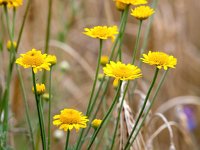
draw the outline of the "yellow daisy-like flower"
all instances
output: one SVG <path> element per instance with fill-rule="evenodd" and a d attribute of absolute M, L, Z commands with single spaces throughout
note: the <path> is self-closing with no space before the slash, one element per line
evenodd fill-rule
<path fill-rule="evenodd" d="M 97 129 L 100 125 L 102 122 L 102 120 L 98 119 L 94 119 L 91 124 L 94 129 Z"/>
<path fill-rule="evenodd" d="M 131 14 L 133 16 L 137 19 L 140 20 L 144 20 L 151 16 L 155 12 L 154 9 L 150 8 L 152 7 L 146 6 L 138 6 L 140 7 L 135 7 L 137 8 L 130 10 L 132 11 Z"/>
<path fill-rule="evenodd" d="M 48 62 L 52 65 L 52 66 L 56 64 L 57 63 L 57 59 L 55 55 L 47 55 L 47 59 L 46 57 L 47 61 Z"/>
<path fill-rule="evenodd" d="M 167 70 L 169 68 L 175 68 L 175 67 L 177 63 L 177 59 L 175 58 L 171 55 L 169 55 L 163 52 L 153 52 L 149 51 L 148 54 L 143 54 L 143 57 L 145 58 L 141 58 L 143 62 L 148 64 L 151 65 L 157 65 L 155 66 L 159 69 L 162 69 L 163 66 L 164 70 Z"/>
<path fill-rule="evenodd" d="M 114 1 L 119 2 L 129 5 L 134 5 L 134 6 L 138 5 L 147 4 L 147 0 L 116 0 Z"/>
<path fill-rule="evenodd" d="M 62 112 L 58 115 L 56 115 L 52 118 L 54 119 L 53 124 L 53 125 L 60 126 L 59 129 L 63 129 L 65 131 L 72 130 L 74 128 L 77 130 L 75 131 L 79 131 L 80 128 L 86 128 L 87 126 L 87 122 L 89 121 L 87 117 L 82 114 L 83 113 L 73 109 L 65 109 L 60 111 Z"/>
<path fill-rule="evenodd" d="M 134 80 L 134 79 L 142 77 L 141 70 L 136 66 L 129 64 L 124 64 L 119 61 L 116 63 L 112 61 L 110 61 L 110 64 L 107 64 L 106 67 L 103 68 L 104 74 L 108 76 L 116 78 L 115 79 L 114 83 L 115 82 L 117 81 L 115 80 Z"/>
<path fill-rule="evenodd" d="M 105 66 L 109 61 L 109 57 L 105 55 L 102 55 L 100 60 L 100 64 L 103 66 Z"/>
<path fill-rule="evenodd" d="M 0 0 L 0 5 L 6 5 L 10 8 L 13 7 L 17 7 L 22 5 L 23 4 L 23 0 Z"/>
<path fill-rule="evenodd" d="M 45 85 L 43 84 L 36 84 L 36 90 L 38 95 L 44 94 L 45 92 Z M 32 87 L 32 91 L 34 92 L 34 87 Z"/>
<path fill-rule="evenodd" d="M 33 68 L 34 73 L 37 73 L 37 71 L 41 71 L 42 69 L 49 70 L 50 70 L 51 63 L 49 63 L 47 58 L 47 54 L 42 54 L 40 50 L 33 49 L 24 54 L 21 54 L 21 57 L 16 60 L 16 63 L 24 67 L 25 68 Z"/>
<path fill-rule="evenodd" d="M 125 9 L 127 5 L 127 4 L 117 1 L 115 3 L 116 8 L 120 11 L 126 10 Z"/>
<path fill-rule="evenodd" d="M 7 43 L 7 49 L 10 50 L 13 43 L 13 47 L 16 48 L 17 44 L 15 41 L 11 42 L 10 39 Z"/>
<path fill-rule="evenodd" d="M 86 35 L 87 35 L 93 38 L 98 38 L 104 40 L 108 39 L 109 38 L 113 39 L 111 40 L 114 41 L 116 33 L 117 34 L 118 34 L 118 30 L 117 26 L 108 27 L 106 26 L 97 26 L 93 28 L 88 29 L 90 28 L 84 28 L 85 32 L 82 33 Z"/>

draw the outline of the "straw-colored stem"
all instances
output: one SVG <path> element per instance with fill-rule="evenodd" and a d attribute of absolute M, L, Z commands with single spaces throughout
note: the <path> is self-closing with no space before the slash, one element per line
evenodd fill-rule
<path fill-rule="evenodd" d="M 148 107 L 146 112 L 141 123 L 140 124 L 137 131 L 136 132 L 136 133 L 132 141 L 130 142 L 130 146 L 128 148 L 132 145 L 136 138 L 143 125 L 145 121 L 147 116 L 148 116 L 149 112 L 151 109 L 154 103 L 158 93 L 166 77 L 168 71 L 169 70 L 165 71 L 156 89 L 155 94 L 154 94 L 151 102 L 149 107 Z"/>
<path fill-rule="evenodd" d="M 119 97 L 119 93 L 121 88 L 121 81 L 117 91 L 113 101 L 104 118 L 103 118 L 102 122 L 99 127 L 98 127 L 93 135 L 91 140 L 87 148 L 89 150 L 91 147 L 94 141 L 97 136 L 97 135 L 104 124 L 112 111 L 113 111 L 115 105 Z"/>
<path fill-rule="evenodd" d="M 37 93 L 36 84 L 35 78 L 35 74 L 33 70 L 33 67 L 32 70 L 32 75 L 33 83 L 35 98 L 37 106 L 38 118 L 39 119 L 40 131 L 42 142 L 43 150 L 46 150 L 46 139 L 44 125 L 43 116 L 43 112 L 41 106 L 40 102 L 41 104 L 41 102 Z"/>
<path fill-rule="evenodd" d="M 49 83 L 49 101 L 47 102 L 49 102 L 48 117 L 48 145 L 47 143 L 48 147 L 48 150 L 50 150 L 51 146 L 51 96 L 52 98 L 51 93 L 51 85 L 52 71 L 52 65 L 50 68 Z"/>
<path fill-rule="evenodd" d="M 154 85 L 157 78 L 157 77 L 159 70 L 157 67 L 152 81 L 152 82 L 145 98 L 144 103 L 141 109 L 138 117 L 137 118 L 133 128 L 129 137 L 125 146 L 125 150 L 128 148 L 130 141 L 135 130 L 136 129 L 142 115 L 145 109 L 145 107 L 147 103 L 149 97 Z"/>
<path fill-rule="evenodd" d="M 112 150 L 114 148 L 115 140 L 117 133 L 117 131 L 120 119 L 121 112 L 123 107 L 123 103 L 128 89 L 129 84 L 129 80 L 126 86 L 124 91 L 123 86 L 123 82 L 122 85 L 122 93 L 120 98 L 121 102 L 120 107 L 118 111 L 118 115 L 117 120 L 114 131 L 114 133 L 111 146 L 110 150 Z"/>

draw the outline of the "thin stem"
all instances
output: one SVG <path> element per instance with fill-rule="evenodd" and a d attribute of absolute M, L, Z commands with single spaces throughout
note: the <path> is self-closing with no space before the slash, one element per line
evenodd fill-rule
<path fill-rule="evenodd" d="M 94 93 L 95 89 L 98 76 L 99 72 L 100 64 L 101 55 L 102 53 L 103 41 L 104 40 L 100 39 L 100 43 L 98 56 L 97 67 L 96 66 L 95 80 L 94 79 L 92 90 L 90 95 L 89 102 L 87 107 L 86 116 L 90 117 L 89 116 L 90 111 L 91 112 L 93 108 L 91 107 Z M 80 145 L 81 139 L 83 135 L 84 131 L 84 129 L 82 129 L 79 136 L 78 141 L 76 145 L 76 149 L 78 149 L 79 145 Z"/>
<path fill-rule="evenodd" d="M 137 35 L 135 44 L 132 56 L 133 56 L 132 63 L 133 65 L 134 63 L 136 58 L 136 54 L 139 47 L 140 36 L 141 34 L 142 20 L 140 20 L 139 23 Z"/>
<path fill-rule="evenodd" d="M 98 127 L 93 135 L 91 140 L 87 149 L 89 150 L 91 147 L 97 135 L 104 124 L 112 111 L 113 111 L 115 105 L 119 97 L 119 93 L 121 88 L 121 81 L 120 84 L 117 90 L 116 94 L 112 103 L 110 107 L 102 121 L 102 122 L 99 127 Z"/>
<path fill-rule="evenodd" d="M 31 2 L 31 0 L 28 0 L 26 7 L 25 14 L 24 14 L 22 23 L 20 29 L 19 33 L 16 47 L 15 51 L 17 52 L 19 47 L 19 43 L 20 43 L 23 31 L 25 24 L 26 19 L 27 17 Z"/>
<path fill-rule="evenodd" d="M 130 81 L 129 83 L 129 80 L 127 84 L 124 92 L 122 92 L 122 96 L 120 108 L 119 107 L 118 114 L 117 121 L 115 126 L 114 133 L 111 146 L 110 150 L 112 150 L 114 147 L 115 140 L 117 133 L 117 129 L 119 124 L 121 112 L 122 110 L 125 97 L 125 96 L 127 92 Z M 122 87 L 123 89 L 123 84 Z"/>
<path fill-rule="evenodd" d="M 34 141 L 33 130 L 30 119 L 29 109 L 27 100 L 27 96 L 26 96 L 24 84 L 23 79 L 21 73 L 17 64 L 16 63 L 16 67 L 20 82 L 21 90 L 22 90 L 23 100 L 25 107 L 26 119 L 28 123 L 30 135 L 30 140 L 32 145 L 32 149 L 35 150 L 35 145 Z"/>
<path fill-rule="evenodd" d="M 127 5 L 127 7 L 122 13 L 121 18 L 121 22 L 120 26 L 119 35 L 118 34 L 119 38 L 119 43 L 118 52 L 116 57 L 119 56 L 119 59 L 121 62 L 122 58 L 122 49 L 121 51 L 123 40 L 124 34 L 127 22 L 128 16 L 129 7 Z"/>
<path fill-rule="evenodd" d="M 32 69 L 32 73 L 33 83 L 35 98 L 37 106 L 38 117 L 39 119 L 40 130 L 42 142 L 43 150 L 46 150 L 46 139 L 44 127 L 43 116 L 43 112 L 40 104 L 40 100 L 38 96 L 36 87 L 35 74 L 33 70 L 33 67 Z"/>
<path fill-rule="evenodd" d="M 2 106 L 0 108 L 0 113 L 1 115 L 4 108 L 4 115 L 3 126 L 3 130 L 6 134 L 5 135 L 4 144 L 6 144 L 7 138 L 8 126 L 8 122 L 9 108 L 8 110 L 9 104 L 10 89 L 11 77 L 12 79 L 13 64 L 12 55 L 14 54 L 12 54 L 14 47 L 11 43 L 11 45 L 11 50 L 9 54 L 9 61 L 8 76 L 6 80 L 6 87 L 3 97 L 2 102 Z M 12 44 L 13 43 L 13 39 L 12 32 L 10 28 L 10 23 L 7 9 L 7 5 L 4 5 L 4 11 L 5 13 L 7 26 L 10 39 L 11 42 Z M 13 23 L 12 25 L 14 25 Z"/>
<path fill-rule="evenodd" d="M 93 85 L 92 90 L 89 101 L 88 106 L 86 113 L 86 115 L 88 115 L 91 109 L 92 109 L 91 107 L 90 109 L 92 100 L 94 93 L 95 89 L 98 76 L 99 73 L 100 63 L 102 51 L 103 42 L 101 38 L 100 40 L 100 44 L 99 49 L 98 60 L 96 70 L 95 79 Z"/>
<path fill-rule="evenodd" d="M 127 6 L 122 15 L 120 23 L 119 32 L 119 33 L 111 50 L 111 53 L 109 61 L 112 60 L 114 55 L 116 46 L 117 46 L 118 42 L 119 41 L 121 37 L 119 36 L 123 36 L 125 29 L 128 16 L 129 6 Z"/>
<path fill-rule="evenodd" d="M 66 142 L 65 146 L 65 150 L 69 149 L 68 148 L 69 139 L 70 135 L 70 130 L 68 128 L 67 133 Z"/>
<path fill-rule="evenodd" d="M 47 23 L 46 34 L 45 47 L 45 51 L 44 51 L 47 55 L 49 52 L 49 44 L 50 34 L 51 22 L 52 8 L 52 0 L 48 0 L 48 12 Z M 42 83 L 46 83 L 46 71 L 44 71 L 42 75 Z"/>
<path fill-rule="evenodd" d="M 159 70 L 157 67 L 154 75 L 153 80 L 148 91 L 144 101 L 144 103 L 140 111 L 139 116 L 138 116 L 133 128 L 129 137 L 125 146 L 125 150 L 126 150 L 128 146 L 134 132 L 138 124 L 143 113 L 147 102 L 149 97 L 154 85 L 157 78 L 157 77 Z"/>
<path fill-rule="evenodd" d="M 146 120 L 146 118 L 149 113 L 149 112 L 151 109 L 154 103 L 158 93 L 166 77 L 168 70 L 166 70 L 163 75 L 157 87 L 154 95 L 151 102 L 149 107 L 148 107 L 146 112 L 141 123 L 140 124 L 138 130 L 136 132 L 136 134 L 135 134 L 133 139 L 130 143 L 130 144 L 127 149 L 129 149 L 131 145 L 132 145 L 136 138 L 143 125 L 145 120 Z"/>
<path fill-rule="evenodd" d="M 48 119 L 48 150 L 50 150 L 51 146 L 51 139 L 50 141 L 51 137 L 51 96 L 52 98 L 51 93 L 51 85 L 52 71 L 52 65 L 50 68 L 49 83 L 49 104 Z"/>

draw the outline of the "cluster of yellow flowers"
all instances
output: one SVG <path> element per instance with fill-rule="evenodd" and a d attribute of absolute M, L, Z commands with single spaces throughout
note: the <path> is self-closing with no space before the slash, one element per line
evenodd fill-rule
<path fill-rule="evenodd" d="M 23 0 L 0 0 L 0 5 L 5 5 L 9 7 L 9 8 L 14 7 L 16 8 L 17 7 L 22 5 L 23 4 Z"/>
<path fill-rule="evenodd" d="M 134 65 L 130 64 L 125 64 L 119 61 L 116 62 L 112 61 L 109 62 L 109 58 L 106 56 L 102 56 L 100 62 L 104 66 L 103 70 L 105 75 L 111 77 L 115 78 L 114 83 L 116 85 L 118 85 L 119 80 L 133 80 L 142 77 L 141 69 Z M 21 57 L 16 60 L 16 63 L 26 68 L 32 68 L 35 74 L 43 69 L 50 70 L 51 66 L 55 65 L 57 61 L 56 56 L 52 55 L 43 54 L 40 50 L 33 49 L 21 55 Z M 71 130 L 75 128 L 77 132 L 80 128 L 86 128 L 87 124 L 89 120 L 87 116 L 83 115 L 83 113 L 73 109 L 62 109 L 59 115 L 56 115 L 52 118 L 54 119 L 53 124 L 57 126 L 65 131 Z M 162 52 L 153 52 L 149 51 L 148 54 L 143 54 L 143 58 L 141 58 L 142 61 L 150 65 L 155 65 L 159 69 L 163 68 L 166 70 L 169 68 L 175 68 L 177 61 L 174 57 Z M 109 27 L 105 26 L 97 26 L 93 28 L 85 28 L 83 33 L 88 36 L 102 40 L 110 39 L 114 42 L 115 37 L 118 33 L 118 29 L 117 26 L 113 26 Z M 132 10 L 131 15 L 139 20 L 143 20 L 154 14 L 154 10 L 148 6 L 139 6 Z M 147 4 L 147 0 L 115 0 L 117 8 L 123 11 L 127 5 L 140 5 Z M 22 0 L 0 0 L 0 5 L 6 5 L 9 7 L 16 7 L 22 5 Z M 37 94 L 43 94 L 45 91 L 45 84 L 36 84 Z M 98 128 L 103 120 L 95 119 L 91 124 L 94 129 Z M 9 50 L 11 46 L 11 42 L 10 41 L 7 46 Z M 12 44 L 15 46 L 15 43 Z"/>

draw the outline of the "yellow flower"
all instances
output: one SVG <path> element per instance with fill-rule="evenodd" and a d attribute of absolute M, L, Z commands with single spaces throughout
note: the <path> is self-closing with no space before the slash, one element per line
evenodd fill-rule
<path fill-rule="evenodd" d="M 138 67 L 133 65 L 129 64 L 126 65 L 118 61 L 117 63 L 116 63 L 112 61 L 110 61 L 110 64 L 107 64 L 106 67 L 103 68 L 104 74 L 108 75 L 106 76 L 114 77 L 115 79 L 114 83 L 115 82 L 117 81 L 115 80 L 133 80 L 137 78 L 140 78 L 142 76 L 141 71 Z"/>
<path fill-rule="evenodd" d="M 132 11 L 131 14 L 133 16 L 137 19 L 140 20 L 144 20 L 151 16 L 155 12 L 154 9 L 150 8 L 152 7 L 146 6 L 138 6 L 140 7 L 135 7 L 137 8 L 130 10 Z"/>
<path fill-rule="evenodd" d="M 98 119 L 94 119 L 91 124 L 94 129 L 97 129 L 100 125 L 102 122 L 102 120 Z"/>
<path fill-rule="evenodd" d="M 45 85 L 43 84 L 36 84 L 36 90 L 38 95 L 44 94 L 45 92 Z M 34 87 L 32 87 L 32 91 L 34 92 Z"/>
<path fill-rule="evenodd" d="M 13 47 L 16 48 L 17 44 L 14 40 L 11 44 L 11 42 L 10 39 L 7 43 L 7 49 L 10 50 L 13 43 Z"/>
<path fill-rule="evenodd" d="M 102 66 L 105 66 L 109 61 L 109 57 L 105 55 L 101 56 L 100 62 Z"/>
<path fill-rule="evenodd" d="M 93 28 L 88 29 L 90 28 L 84 28 L 85 32 L 82 33 L 85 34 L 93 38 L 98 38 L 104 40 L 105 40 L 109 38 L 113 39 L 111 40 L 114 41 L 116 33 L 117 34 L 118 34 L 118 30 L 117 26 L 108 27 L 106 26 L 97 26 Z"/>
<path fill-rule="evenodd" d="M 115 3 L 116 8 L 120 11 L 126 10 L 125 9 L 127 5 L 127 4 L 117 1 Z"/>
<path fill-rule="evenodd" d="M 21 57 L 16 60 L 16 63 L 24 67 L 25 68 L 33 68 L 34 73 L 37 73 L 37 71 L 41 71 L 42 69 L 49 70 L 50 70 L 51 63 L 48 62 L 47 58 L 47 54 L 42 54 L 40 50 L 33 49 L 24 54 L 21 54 Z"/>
<path fill-rule="evenodd" d="M 17 7 L 22 5 L 23 4 L 23 0 L 0 0 L 0 5 L 6 5 L 10 8 L 13 7 Z"/>
<path fill-rule="evenodd" d="M 58 115 L 56 115 L 52 118 L 54 119 L 53 124 L 53 125 L 60 126 L 59 129 L 63 129 L 64 131 L 71 130 L 74 128 L 77 130 L 75 131 L 79 131 L 80 128 L 86 128 L 87 126 L 87 124 L 85 124 L 89 121 L 87 117 L 88 116 L 85 116 L 80 112 L 76 110 L 72 109 L 65 109 L 60 111 L 62 112 Z"/>
<path fill-rule="evenodd" d="M 114 80 L 113 82 L 113 86 L 116 90 L 119 84 L 119 80 Z"/>
<path fill-rule="evenodd" d="M 47 62 L 49 62 L 52 66 L 56 64 L 57 63 L 57 59 L 55 55 L 47 55 Z"/>
<path fill-rule="evenodd" d="M 177 63 L 177 59 L 175 58 L 171 55 L 169 55 L 163 52 L 153 52 L 149 51 L 147 55 L 145 54 L 143 54 L 143 57 L 145 58 L 141 58 L 143 62 L 148 64 L 151 65 L 156 65 L 158 69 L 161 69 L 163 66 L 164 70 L 167 70 L 169 68 L 175 68 L 175 67 Z"/>
<path fill-rule="evenodd" d="M 147 4 L 147 0 L 116 0 L 114 1 L 119 2 L 129 5 L 135 5 L 133 6 L 138 5 Z"/>

